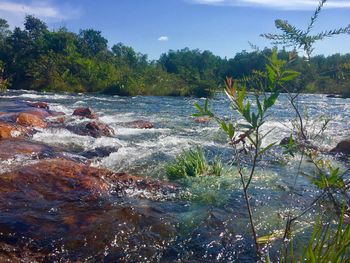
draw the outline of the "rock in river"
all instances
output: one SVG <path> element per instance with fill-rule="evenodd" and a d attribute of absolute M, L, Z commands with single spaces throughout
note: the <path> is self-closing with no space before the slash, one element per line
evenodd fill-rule
<path fill-rule="evenodd" d="M 4 122 L 0 122 L 0 139 L 5 139 L 12 138 L 23 137 L 28 134 L 29 130 L 26 128 L 19 125 Z"/>
<path fill-rule="evenodd" d="M 0 140 L 0 160 L 3 159 L 8 159 L 12 158 L 17 155 L 34 155 L 38 157 L 43 156 L 50 156 L 53 152 L 53 148 L 44 144 L 36 142 L 32 142 L 28 140 L 14 139 L 9 139 L 5 140 Z"/>
<path fill-rule="evenodd" d="M 151 122 L 143 120 L 135 120 L 137 121 L 128 122 L 127 125 L 133 127 L 133 128 L 144 129 L 149 129 L 154 128 L 154 124 Z"/>
<path fill-rule="evenodd" d="M 97 117 L 96 113 L 90 108 L 89 107 L 85 108 L 87 107 L 81 107 L 76 109 L 75 109 L 73 113 L 73 116 L 78 116 L 92 119 L 96 119 Z"/>
<path fill-rule="evenodd" d="M 31 107 L 39 108 L 49 110 L 49 106 L 48 103 L 44 102 L 27 102 L 27 104 Z"/>
<path fill-rule="evenodd" d="M 337 153 L 346 155 L 350 155 L 350 139 L 345 139 L 338 143 L 336 147 L 331 150 L 332 153 Z"/>
<path fill-rule="evenodd" d="M 164 247 L 175 239 L 176 231 L 172 220 L 158 203 L 146 205 L 147 201 L 137 205 L 129 202 L 127 198 L 123 201 L 120 197 L 111 198 L 111 189 L 116 187 L 128 189 L 132 186 L 140 189 L 162 187 L 160 183 L 152 184 L 141 178 L 124 174 L 116 174 L 109 170 L 96 168 L 70 161 L 59 159 L 42 160 L 34 164 L 22 167 L 17 170 L 0 174 L 0 209 L 1 213 L 0 222 L 0 260 L 6 260 L 10 262 L 83 262 L 90 261 L 92 257 L 94 262 L 137 262 L 140 255 L 144 258 L 155 258 Z M 134 246 L 145 243 L 147 247 L 134 250 Z"/>
<path fill-rule="evenodd" d="M 23 126 L 26 126 L 38 128 L 45 128 L 47 127 L 47 123 L 41 118 L 36 115 L 29 113 L 28 113 L 23 112 L 19 114 L 16 120 L 17 123 Z"/>

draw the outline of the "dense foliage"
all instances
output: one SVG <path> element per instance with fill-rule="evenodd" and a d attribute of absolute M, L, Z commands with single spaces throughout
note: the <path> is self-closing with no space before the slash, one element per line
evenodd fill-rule
<path fill-rule="evenodd" d="M 150 61 L 146 55 L 137 52 L 132 48 L 120 43 L 116 44 L 109 48 L 107 40 L 102 36 L 100 31 L 89 29 L 82 30 L 77 34 L 69 31 L 65 28 L 61 28 L 55 31 L 51 31 L 44 22 L 32 16 L 26 16 L 23 29 L 16 27 L 11 31 L 6 20 L 0 18 L 0 78 L 2 85 L 13 89 L 27 89 L 53 91 L 84 92 L 96 92 L 108 94 L 127 95 L 164 95 L 208 97 L 216 90 L 220 90 L 226 76 L 231 76 L 237 80 L 251 74 L 252 70 L 263 70 L 272 50 L 267 48 L 261 51 L 242 51 L 230 59 L 218 57 L 209 51 L 191 50 L 187 48 L 180 50 L 173 50 L 161 55 L 158 61 Z M 301 92 L 336 93 L 350 95 L 350 54 L 344 55 L 336 54 L 328 57 L 321 55 L 312 57 L 307 61 L 301 57 L 296 56 L 291 66 L 292 69 L 304 73 L 290 84 L 290 89 Z M 283 50 L 277 55 L 282 59 L 288 58 L 288 52 Z"/>

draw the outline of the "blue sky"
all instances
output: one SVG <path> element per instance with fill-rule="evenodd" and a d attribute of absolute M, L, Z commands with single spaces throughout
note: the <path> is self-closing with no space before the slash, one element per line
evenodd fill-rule
<path fill-rule="evenodd" d="M 299 27 L 305 28 L 319 0 L 73 0 L 44 0 L 38 1 L 0 0 L 0 17 L 7 19 L 11 26 L 22 26 L 25 14 L 33 14 L 45 21 L 52 30 L 64 25 L 70 30 L 77 32 L 81 29 L 90 28 L 102 31 L 103 36 L 107 38 L 110 46 L 119 42 L 132 46 L 135 50 L 149 55 L 150 59 L 157 59 L 161 53 L 166 52 L 170 49 L 180 49 L 186 47 L 193 49 L 209 50 L 223 57 L 233 57 L 235 53 L 244 50 L 250 50 L 248 41 L 260 47 L 271 46 L 268 42 L 259 36 L 260 33 L 269 33 L 276 32 L 273 21 L 277 18 L 285 19 Z M 350 0 L 328 0 L 324 11 L 319 18 L 315 32 L 326 29 L 331 29 L 350 24 Z M 350 35 L 326 40 L 316 46 L 315 54 L 350 53 Z"/>

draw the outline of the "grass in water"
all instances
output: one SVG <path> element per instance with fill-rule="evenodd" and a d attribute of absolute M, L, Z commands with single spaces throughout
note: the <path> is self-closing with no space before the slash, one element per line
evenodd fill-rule
<path fill-rule="evenodd" d="M 204 150 L 199 147 L 194 148 L 196 149 L 191 149 L 187 151 L 183 151 L 180 155 L 176 157 L 175 161 L 166 166 L 166 172 L 167 176 L 171 179 L 179 179 L 185 177 L 195 177 L 207 175 L 213 175 L 218 176 L 222 175 L 223 171 L 223 165 L 219 157 L 217 155 L 211 164 L 208 161 Z"/>

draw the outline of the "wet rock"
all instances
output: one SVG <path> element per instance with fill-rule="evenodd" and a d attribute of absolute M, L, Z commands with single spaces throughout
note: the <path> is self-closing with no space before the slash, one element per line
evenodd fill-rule
<path fill-rule="evenodd" d="M 85 129 L 86 129 L 86 133 L 91 136 L 96 138 L 99 137 L 105 136 L 110 137 L 114 135 L 114 133 L 113 129 L 106 124 L 105 123 L 93 121 L 86 124 Z"/>
<path fill-rule="evenodd" d="M 332 153 L 342 154 L 346 155 L 350 155 L 350 138 L 348 139 L 346 139 L 338 143 L 337 146 L 330 151 Z"/>
<path fill-rule="evenodd" d="M 3 115 L 8 114 L 5 112 L 0 112 L 0 116 Z"/>
<path fill-rule="evenodd" d="M 48 103 L 44 102 L 27 102 L 27 104 L 31 107 L 39 108 L 49 110 L 49 106 Z"/>
<path fill-rule="evenodd" d="M 197 123 L 206 123 L 210 122 L 210 118 L 208 117 L 198 117 L 193 120 Z"/>
<path fill-rule="evenodd" d="M 119 148 L 117 147 L 98 147 L 96 148 L 91 150 L 85 151 L 82 153 L 80 154 L 86 158 L 90 159 L 95 158 L 101 158 L 109 156 L 111 153 L 116 152 L 117 152 Z"/>
<path fill-rule="evenodd" d="M 36 115 L 35 115 L 28 113 L 20 113 L 17 118 L 16 121 L 18 124 L 25 126 L 33 127 L 38 128 L 45 128 L 47 127 L 47 123 L 41 118 Z"/>
<path fill-rule="evenodd" d="M 19 125 L 9 123 L 1 122 L 0 123 L 0 139 L 7 139 L 12 138 L 23 137 L 28 134 L 29 130 L 26 128 Z"/>
<path fill-rule="evenodd" d="M 143 120 L 135 120 L 137 121 L 128 122 L 127 125 L 134 128 L 143 129 L 149 129 L 154 128 L 154 124 L 151 122 Z"/>
<path fill-rule="evenodd" d="M 6 140 L 0 140 L 0 159 L 8 159 L 12 158 L 17 155 L 34 155 L 38 157 L 39 158 L 45 156 L 52 156 L 53 150 L 53 148 L 44 144 L 25 140 L 17 139 L 10 139 Z"/>
<path fill-rule="evenodd" d="M 29 198 L 35 196 L 48 200 L 72 200 L 95 199 L 110 194 L 112 190 L 123 190 L 133 188 L 152 191 L 161 190 L 177 190 L 177 185 L 166 182 L 154 181 L 131 175 L 124 173 L 116 173 L 106 169 L 91 167 L 88 165 L 60 158 L 53 159 L 41 160 L 34 164 L 22 167 L 17 170 L 0 174 L 0 196 L 9 193 L 17 193 L 21 195 L 21 198 Z M 41 151 L 45 150 L 44 146 L 37 146 L 36 151 Z M 28 144 L 28 148 L 33 149 L 35 146 Z"/>
<path fill-rule="evenodd" d="M 65 128 L 74 133 L 83 136 L 91 136 L 95 138 L 101 137 L 103 136 L 110 137 L 114 135 L 114 130 L 106 124 L 101 122 L 96 121 L 92 121 L 92 122 L 85 123 L 81 123 L 76 125 L 69 124 L 65 126 Z"/>
<path fill-rule="evenodd" d="M 92 119 L 96 119 L 97 117 L 96 113 L 90 108 L 89 107 L 85 108 L 87 107 L 81 107 L 76 109 L 75 109 L 73 113 L 73 116 L 78 116 Z"/>
<path fill-rule="evenodd" d="M 26 113 L 34 115 L 42 119 L 44 119 L 48 117 L 52 116 L 52 113 L 46 110 L 38 108 L 29 108 L 22 112 L 25 113 Z"/>
<path fill-rule="evenodd" d="M 66 117 L 61 115 L 57 115 L 59 116 L 48 117 L 50 118 L 48 119 L 51 123 L 58 124 L 62 124 L 66 121 Z"/>
<path fill-rule="evenodd" d="M 21 198 L 28 198 L 29 201 L 34 197 L 49 200 L 60 200 L 95 199 L 100 196 L 108 193 L 109 185 L 101 177 L 113 173 L 109 171 L 90 167 L 71 161 L 60 159 L 53 159 L 51 160 L 42 160 L 35 164 L 19 168 L 18 170 L 6 173 L 0 175 L 0 181 L 2 186 L 0 190 L 0 195 L 8 194 L 17 192 Z"/>
<path fill-rule="evenodd" d="M 132 205 L 118 197 L 114 197 L 114 189 L 118 193 L 128 193 L 127 190 L 135 189 L 147 189 L 154 190 L 166 188 L 166 183 L 152 182 L 139 177 L 122 174 L 117 174 L 105 169 L 94 168 L 87 165 L 61 159 L 42 160 L 34 164 L 19 168 L 13 171 L 0 174 L 0 208 L 2 212 L 0 219 L 0 254 L 5 253 L 6 257 L 0 256 L 0 258 L 16 262 L 17 258 L 36 259 L 40 262 L 85 262 L 86 260 L 96 262 L 126 262 L 132 258 L 136 260 L 141 253 L 144 257 L 152 258 L 157 255 L 162 244 L 170 242 L 176 233 L 172 217 L 157 203 L 143 202 L 138 205 L 133 200 Z M 152 250 L 142 250 L 134 251 L 135 244 L 142 244 L 156 248 Z M 107 247 L 109 253 L 105 253 Z"/>
<path fill-rule="evenodd" d="M 289 145 L 290 139 L 290 137 L 285 137 L 280 141 L 279 145 L 283 145 L 284 146 Z"/>
<path fill-rule="evenodd" d="M 5 114 L 0 114 L 0 121 L 2 122 L 15 123 L 18 115 L 17 113 L 3 113 Z"/>

